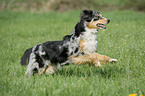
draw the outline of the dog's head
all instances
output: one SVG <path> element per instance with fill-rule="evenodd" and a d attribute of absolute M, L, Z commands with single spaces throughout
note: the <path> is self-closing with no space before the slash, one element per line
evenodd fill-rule
<path fill-rule="evenodd" d="M 99 12 L 90 10 L 83 10 L 82 14 L 81 15 L 81 20 L 86 21 L 87 24 L 86 24 L 89 29 L 106 29 L 106 26 L 103 24 L 107 24 L 111 21 L 110 20 L 103 17 L 102 16 Z"/>

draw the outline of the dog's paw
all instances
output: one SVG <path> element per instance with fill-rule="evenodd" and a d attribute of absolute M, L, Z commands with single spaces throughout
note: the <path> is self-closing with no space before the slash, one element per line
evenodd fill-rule
<path fill-rule="evenodd" d="M 55 73 L 54 67 L 53 66 L 49 66 L 46 70 L 45 73 L 46 75 L 50 75 Z"/>
<path fill-rule="evenodd" d="M 95 67 L 102 67 L 101 63 L 100 65 L 98 65 L 100 64 L 95 64 Z"/>
<path fill-rule="evenodd" d="M 113 63 L 117 63 L 118 60 L 116 59 L 110 59 L 109 62 L 115 64 Z"/>

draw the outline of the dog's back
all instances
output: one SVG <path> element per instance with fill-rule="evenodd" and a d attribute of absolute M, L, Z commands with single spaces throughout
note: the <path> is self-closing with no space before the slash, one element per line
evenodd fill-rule
<path fill-rule="evenodd" d="M 32 53 L 32 48 L 30 48 L 25 51 L 22 57 L 21 57 L 21 60 L 20 63 L 21 65 L 28 65 L 31 52 Z M 70 40 L 71 35 L 66 35 L 66 36 L 64 36 L 63 41 L 69 41 Z M 53 41 L 49 41 L 43 44 L 46 44 L 49 45 L 54 42 Z M 57 44 L 55 44 L 56 46 Z M 59 41 L 60 42 L 60 41 Z M 61 41 L 62 42 L 62 41 Z M 56 42 L 55 42 L 56 43 Z M 45 46 L 45 45 L 44 46 Z M 46 46 L 47 47 L 47 46 Z M 47 51 L 47 50 L 46 51 Z"/>

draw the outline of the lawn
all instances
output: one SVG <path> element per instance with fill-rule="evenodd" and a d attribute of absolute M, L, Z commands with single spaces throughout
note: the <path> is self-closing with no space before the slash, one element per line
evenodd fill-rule
<path fill-rule="evenodd" d="M 19 63 L 21 57 L 26 49 L 31 47 L 39 43 L 45 42 L 49 40 L 61 40 L 65 34 L 69 34 L 72 32 L 75 25 L 79 20 L 80 11 L 71 11 L 59 13 L 60 12 L 41 12 L 37 13 L 31 12 L 19 12 L 1 11 L 0 14 L 0 77 L 0 96 L 127 96 L 131 94 L 145 95 L 145 13 L 130 11 L 119 11 L 101 12 L 103 16 L 111 20 L 110 24 L 107 25 L 107 30 L 99 30 L 98 41 L 98 53 L 114 58 L 118 59 L 118 64 L 111 64 L 109 63 L 100 68 L 93 67 L 89 67 L 87 64 L 79 66 L 73 64 L 63 67 L 63 70 L 56 73 L 48 76 L 44 75 L 36 77 L 29 77 L 25 76 L 26 66 L 21 66 Z"/>

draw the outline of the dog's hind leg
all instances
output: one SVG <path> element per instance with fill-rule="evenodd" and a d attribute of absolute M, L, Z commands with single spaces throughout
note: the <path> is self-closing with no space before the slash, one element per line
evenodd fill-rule
<path fill-rule="evenodd" d="M 39 73 L 39 63 L 38 63 L 36 58 L 37 58 L 35 54 L 36 53 L 31 53 L 30 56 L 29 65 L 28 63 L 27 69 L 25 73 L 25 74 L 30 76 L 36 74 L 34 73 Z"/>
<path fill-rule="evenodd" d="M 52 65 L 48 66 L 49 67 L 45 70 L 45 74 L 48 75 L 55 73 L 55 69 L 54 66 L 50 66 Z"/>
<path fill-rule="evenodd" d="M 27 67 L 26 73 L 24 74 L 29 75 L 35 75 L 36 74 L 41 75 L 44 71 L 45 67 L 46 69 L 49 64 L 50 66 L 50 61 L 45 59 L 46 58 L 42 58 L 47 56 L 44 55 L 46 55 L 45 51 L 43 49 L 42 44 L 37 44 L 39 45 L 34 46 L 32 50 L 32 53 L 30 55 L 29 63 Z"/>

